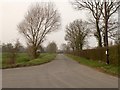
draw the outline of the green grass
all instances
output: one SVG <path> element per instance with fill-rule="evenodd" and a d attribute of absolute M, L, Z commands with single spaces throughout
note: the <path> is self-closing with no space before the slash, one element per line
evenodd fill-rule
<path fill-rule="evenodd" d="M 20 63 L 24 63 L 30 60 L 27 54 L 25 53 L 18 53 L 15 61 L 16 64 Z M 8 59 L 9 55 L 8 53 L 2 53 L 2 65 L 3 69 L 5 67 L 12 66 L 7 64 L 9 63 L 6 62 L 9 62 L 9 57 Z"/>
<path fill-rule="evenodd" d="M 120 68 L 120 67 L 119 67 L 116 65 L 117 66 L 113 65 L 107 65 L 107 64 L 103 62 L 95 61 L 87 59 L 77 56 L 71 55 L 72 54 L 67 54 L 67 56 L 73 59 L 74 60 L 75 60 L 81 64 L 86 65 L 90 67 L 94 68 L 100 71 L 105 72 L 109 74 L 117 76 L 118 74 L 118 68 Z"/>
<path fill-rule="evenodd" d="M 52 59 L 53 61 L 56 56 L 56 54 L 51 54 L 45 53 L 47 54 L 41 54 L 40 57 L 34 60 L 29 60 L 31 61 L 27 62 L 27 64 L 32 65 L 37 65 L 41 64 L 52 61 Z"/>
<path fill-rule="evenodd" d="M 53 60 L 54 60 L 54 59 L 56 56 L 56 54 L 44 53 L 40 54 L 40 55 L 37 59 L 31 60 L 30 59 L 26 53 L 20 53 L 18 54 L 16 59 L 15 64 L 10 65 L 12 64 L 7 64 L 6 61 L 8 60 L 7 57 L 7 53 L 2 54 L 3 58 L 2 56 L 2 62 L 3 60 L 2 64 L 3 62 L 2 67 L 3 69 L 10 68 L 20 67 L 29 66 L 39 65 L 45 63 L 49 62 Z"/>

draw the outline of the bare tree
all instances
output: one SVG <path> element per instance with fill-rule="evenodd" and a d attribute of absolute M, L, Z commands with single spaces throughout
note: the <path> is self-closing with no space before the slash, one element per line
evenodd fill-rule
<path fill-rule="evenodd" d="M 41 4 L 35 3 L 37 4 L 30 7 L 32 8 L 30 8 L 25 16 L 24 20 L 18 25 L 19 32 L 26 38 L 28 46 L 31 48 L 31 54 L 32 58 L 37 58 L 38 56 L 38 55 L 37 51 L 42 42 L 45 40 L 46 35 L 53 31 L 57 30 L 60 25 L 60 15 L 57 10 L 57 8 L 56 10 L 53 3 L 39 3 Z"/>
<path fill-rule="evenodd" d="M 86 42 L 85 39 L 89 32 L 89 30 L 87 26 L 87 22 L 83 22 L 82 20 L 76 20 L 74 21 L 67 26 L 66 29 L 66 33 L 65 40 L 69 42 L 71 46 L 72 49 L 74 50 L 78 50 L 79 51 L 80 49 L 81 51 Z"/>
<path fill-rule="evenodd" d="M 108 24 L 108 39 L 112 39 L 112 40 L 116 41 L 116 36 L 118 36 L 118 33 L 115 33 L 118 31 L 118 27 L 119 25 L 117 19 L 112 17 L 112 18 L 109 19 Z M 105 29 L 104 28 L 105 28 L 103 24 L 104 29 L 103 27 L 103 31 L 102 29 L 103 33 L 104 46 L 106 46 L 105 33 Z"/>
<path fill-rule="evenodd" d="M 111 39 L 115 41 L 116 39 L 116 35 L 119 35 L 115 32 L 118 30 L 119 23 L 118 25 L 118 19 L 117 21 L 116 16 L 115 14 L 113 18 L 113 16 L 109 19 L 108 26 L 108 38 Z M 89 24 L 90 27 L 89 27 L 91 30 L 91 35 L 94 35 L 98 41 L 99 43 L 99 36 L 97 31 L 96 30 L 95 20 L 92 18 L 88 17 L 89 22 L 88 20 Z M 105 36 L 104 23 L 102 19 L 102 17 L 99 22 L 99 27 L 101 35 L 101 41 L 103 48 L 105 45 Z"/>
<path fill-rule="evenodd" d="M 116 2 L 116 0 L 104 0 L 103 4 L 103 8 L 105 9 L 101 10 L 102 12 L 104 22 L 105 26 L 104 25 L 105 39 L 105 46 L 106 46 L 107 58 L 106 56 L 107 61 L 106 61 L 108 65 L 109 63 L 109 57 L 108 44 L 108 25 L 110 17 L 117 11 L 120 6 L 120 1 Z"/>
<path fill-rule="evenodd" d="M 96 34 L 97 36 L 96 37 L 98 41 L 98 46 L 101 47 L 102 47 L 102 39 L 101 30 L 99 26 L 99 21 L 101 17 L 101 13 L 102 15 L 101 10 L 103 9 L 102 5 L 103 6 L 102 2 L 99 1 L 101 0 L 76 0 L 73 2 L 72 3 L 75 7 L 75 8 L 79 10 L 86 9 L 90 11 L 91 14 L 92 12 L 92 15 L 95 21 L 95 24 L 96 28 L 95 26 L 96 30 Z"/>
<path fill-rule="evenodd" d="M 93 0 L 85 0 L 87 1 L 81 0 L 74 0 L 76 1 L 72 4 L 74 5 L 79 9 L 88 9 L 92 14 L 96 21 L 96 25 L 97 35 L 96 33 L 97 37 L 98 39 L 99 37 L 99 42 L 101 42 L 101 37 L 100 37 L 101 35 L 99 27 L 99 20 L 102 14 L 102 17 L 104 25 L 104 32 L 103 30 L 104 38 L 104 45 L 106 46 L 107 58 L 106 56 L 107 60 L 107 64 L 109 64 L 109 60 L 108 45 L 108 33 L 111 33 L 107 30 L 109 30 L 109 26 L 108 23 L 109 25 L 109 20 L 112 15 L 117 11 L 120 6 L 120 1 L 114 0 L 102 0 L 104 1 L 96 0 L 91 1 Z M 103 44 L 99 45 L 100 46 Z"/>
<path fill-rule="evenodd" d="M 114 23 L 116 22 L 111 23 L 110 21 L 110 17 L 117 11 L 120 6 L 120 1 L 117 2 L 116 0 L 106 0 L 103 2 L 103 6 L 104 10 L 103 8 L 102 13 L 104 22 L 104 26 L 105 38 L 105 46 L 108 46 L 108 33 L 112 30 L 118 26 L 116 24 L 116 27 L 114 27 L 109 30 L 109 27 L 110 23 L 113 27 L 113 23 Z"/>

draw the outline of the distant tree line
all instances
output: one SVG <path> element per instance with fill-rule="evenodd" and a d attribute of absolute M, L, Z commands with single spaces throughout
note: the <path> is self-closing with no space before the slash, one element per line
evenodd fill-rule
<path fill-rule="evenodd" d="M 5 43 L 7 44 L 3 43 L 0 48 L 0 49 L 3 55 L 5 54 L 6 57 L 7 55 L 7 62 L 9 62 L 9 64 L 15 64 L 17 57 L 19 54 L 20 53 L 28 53 L 29 56 L 29 52 L 31 48 L 27 47 L 24 47 L 19 41 L 18 39 L 15 43 L 16 44 L 10 43 Z M 57 46 L 58 45 L 54 42 L 50 42 L 52 43 L 49 43 L 46 47 L 40 46 L 38 50 L 36 51 L 40 54 L 41 53 L 56 53 L 58 49 Z"/>
<path fill-rule="evenodd" d="M 8 60 L 9 58 L 9 63 L 12 64 L 14 64 L 16 60 L 16 58 L 18 54 L 18 53 L 23 52 L 25 52 L 26 51 L 24 47 L 23 47 L 19 41 L 20 40 L 17 40 L 14 45 L 11 43 L 4 44 L 4 43 L 0 46 L 2 46 L 2 53 L 7 55 Z"/>
<path fill-rule="evenodd" d="M 6 44 L 4 43 L 0 46 L 2 46 L 2 50 L 3 54 L 5 52 L 12 52 L 16 51 L 21 53 L 22 51 L 22 53 L 25 52 L 26 52 L 26 48 L 25 47 L 21 45 L 19 41 L 18 40 L 14 46 L 12 43 L 8 43 Z"/>
<path fill-rule="evenodd" d="M 17 53 L 15 54 L 20 53 L 25 53 L 29 52 L 29 49 L 31 48 L 23 46 L 18 40 L 17 40 L 15 44 L 9 43 L 3 43 L 0 48 L 0 49 L 2 52 L 3 53 L 12 53 L 10 54 L 15 53 Z M 38 47 L 40 48 L 36 51 L 39 53 L 56 53 L 58 49 L 57 44 L 54 42 L 50 42 L 46 47 L 42 46 L 42 45 Z"/>

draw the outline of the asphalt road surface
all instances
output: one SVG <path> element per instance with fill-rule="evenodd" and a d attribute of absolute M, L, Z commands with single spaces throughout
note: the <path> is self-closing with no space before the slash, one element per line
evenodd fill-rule
<path fill-rule="evenodd" d="M 11 69 L 7 69 L 2 71 L 2 78 L 3 76 L 2 84 L 3 88 L 117 88 L 118 86 L 118 78 L 113 76 L 102 73 L 96 70 L 80 64 L 73 60 L 61 54 L 58 54 L 55 60 L 52 61 L 52 62 L 41 65 L 28 67 L 18 68 Z"/>

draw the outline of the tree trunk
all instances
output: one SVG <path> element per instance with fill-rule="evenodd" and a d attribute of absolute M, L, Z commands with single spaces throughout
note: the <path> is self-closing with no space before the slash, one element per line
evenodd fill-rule
<path fill-rule="evenodd" d="M 82 50 L 83 46 L 82 42 L 80 45 L 80 50 Z"/>
<path fill-rule="evenodd" d="M 32 50 L 29 51 L 31 59 L 35 59 L 39 56 L 37 52 L 37 47 L 33 45 L 30 49 Z"/>
<path fill-rule="evenodd" d="M 102 39 L 99 27 L 99 22 L 100 21 L 96 20 L 96 27 L 98 35 L 98 43 L 99 47 L 102 47 L 102 40 L 101 37 Z"/>
<path fill-rule="evenodd" d="M 72 47 L 73 53 L 75 51 L 74 47 Z"/>
<path fill-rule="evenodd" d="M 33 59 L 36 59 L 38 57 L 37 52 L 34 48 L 33 53 Z"/>

